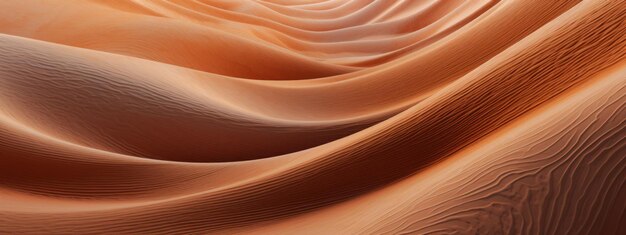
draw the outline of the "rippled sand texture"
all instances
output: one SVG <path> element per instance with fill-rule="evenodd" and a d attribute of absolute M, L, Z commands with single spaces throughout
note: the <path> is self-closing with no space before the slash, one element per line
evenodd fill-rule
<path fill-rule="evenodd" d="M 1 0 L 0 11 L 0 234 L 157 234 L 164 233 L 335 234 L 626 234 L 626 2 L 622 0 L 573 1 L 399 0 Z"/>

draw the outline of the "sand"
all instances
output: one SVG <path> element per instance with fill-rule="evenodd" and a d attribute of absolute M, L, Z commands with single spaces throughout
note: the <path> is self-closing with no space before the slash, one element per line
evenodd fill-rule
<path fill-rule="evenodd" d="M 553 1 L 317 0 L 169 0 L 0 0 L 0 123 L 0 234 L 188 234 L 192 233 L 251 234 L 618 234 L 626 232 L 626 130 L 626 1 Z"/>

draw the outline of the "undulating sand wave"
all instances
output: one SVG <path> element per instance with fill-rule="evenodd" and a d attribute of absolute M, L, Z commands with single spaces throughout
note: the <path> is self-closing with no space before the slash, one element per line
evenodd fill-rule
<path fill-rule="evenodd" d="M 173 233 L 320 234 L 626 234 L 626 0 L 587 1 L 394 0 L 2 0 L 0 8 L 0 234 L 168 234 Z"/>

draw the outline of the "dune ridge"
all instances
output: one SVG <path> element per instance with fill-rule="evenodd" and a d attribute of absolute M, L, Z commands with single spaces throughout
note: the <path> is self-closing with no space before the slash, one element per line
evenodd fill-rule
<path fill-rule="evenodd" d="M 272 234 L 280 233 L 335 234 L 614 234 L 626 233 L 626 154 L 625 150 L 626 92 L 626 1 L 490 1 L 434 1 L 260 0 L 238 1 L 212 0 L 140 0 L 118 1 L 88 0 L 7 0 L 0 5 L 0 97 L 0 232 L 28 234 L 112 233 L 119 234 L 211 233 Z"/>

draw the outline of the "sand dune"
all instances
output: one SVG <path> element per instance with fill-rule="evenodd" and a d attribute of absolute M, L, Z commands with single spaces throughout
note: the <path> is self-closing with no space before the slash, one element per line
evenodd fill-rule
<path fill-rule="evenodd" d="M 8 0 L 0 2 L 0 115 L 0 232 L 12 234 L 81 234 L 102 233 L 125 234 L 197 233 L 290 234 L 620 234 L 626 232 L 626 156 L 625 148 L 626 83 L 626 1 L 454 1 L 249 0 L 245 1 L 209 0 Z"/>

